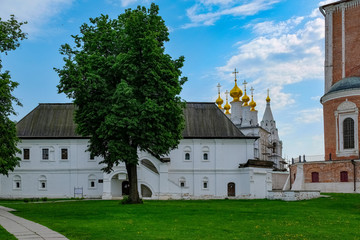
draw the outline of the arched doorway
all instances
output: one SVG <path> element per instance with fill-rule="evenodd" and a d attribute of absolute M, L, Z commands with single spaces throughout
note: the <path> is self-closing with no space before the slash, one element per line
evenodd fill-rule
<path fill-rule="evenodd" d="M 130 186 L 129 181 L 123 181 L 122 184 L 122 195 L 129 195 L 129 188 Z"/>
<path fill-rule="evenodd" d="M 143 184 L 141 184 L 141 193 L 142 197 L 144 197 L 151 198 L 152 196 L 152 190 L 151 192 L 150 188 Z"/>
<path fill-rule="evenodd" d="M 235 183 L 231 182 L 229 183 L 228 184 L 228 196 L 231 197 L 235 197 Z"/>

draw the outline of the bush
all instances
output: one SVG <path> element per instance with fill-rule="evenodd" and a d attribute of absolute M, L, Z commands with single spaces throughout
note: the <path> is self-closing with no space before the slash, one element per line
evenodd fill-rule
<path fill-rule="evenodd" d="M 29 201 L 29 200 L 30 199 L 26 198 L 22 200 L 26 203 L 30 202 Z"/>

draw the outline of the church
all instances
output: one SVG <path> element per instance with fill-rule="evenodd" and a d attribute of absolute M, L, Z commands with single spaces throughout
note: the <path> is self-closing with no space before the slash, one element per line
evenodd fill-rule
<path fill-rule="evenodd" d="M 360 187 L 359 132 L 360 82 L 360 47 L 359 43 L 360 35 L 360 0 L 342 0 L 320 7 L 321 12 L 325 18 L 325 84 L 324 88 L 325 92 L 320 101 L 323 105 L 324 127 L 325 161 L 311 162 L 302 162 L 293 164 L 290 168 L 292 190 L 319 190 L 323 192 L 343 192 L 347 193 L 360 192 Z"/>
<path fill-rule="evenodd" d="M 244 94 L 238 86 L 235 69 L 235 84 L 229 95 L 234 99 L 228 104 L 228 91 L 226 91 L 226 104 L 222 107 L 223 101 L 219 95 L 216 104 L 212 102 L 187 102 L 184 110 L 185 126 L 180 143 L 170 154 L 159 159 L 146 152 L 138 151 L 138 186 L 140 197 L 147 199 L 197 199 L 236 198 L 243 199 L 266 198 L 273 188 L 282 188 L 288 176 L 287 172 L 274 172 L 283 167 L 282 146 L 270 106 L 270 96 L 266 98 L 267 104 L 263 118 L 259 125 L 255 101 L 251 92 L 251 102 L 244 83 Z M 101 171 L 100 158 L 92 158 L 87 149 L 89 138 L 77 135 L 74 121 L 75 107 L 73 103 L 57 103 L 53 104 L 40 104 L 17 123 L 17 132 L 21 142 L 18 146 L 22 153 L 18 155 L 21 159 L 20 166 L 6 176 L 0 176 L 0 198 L 30 198 L 34 197 L 65 198 L 75 197 L 113 199 L 120 198 L 129 193 L 129 184 L 125 164 L 116 165 L 110 175 Z"/>

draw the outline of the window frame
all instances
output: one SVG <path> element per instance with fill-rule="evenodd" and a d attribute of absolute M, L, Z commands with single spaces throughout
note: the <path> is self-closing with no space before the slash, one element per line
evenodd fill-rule
<path fill-rule="evenodd" d="M 22 185 L 21 176 L 19 175 L 14 175 L 13 178 L 13 190 L 22 190 Z M 19 187 L 17 186 L 19 183 Z"/>
<path fill-rule="evenodd" d="M 26 147 L 27 148 L 22 148 L 22 160 L 29 161 L 30 159 L 30 148 Z M 28 152 L 27 153 L 27 154 L 24 153 Z M 27 158 L 25 158 L 26 155 Z"/>
<path fill-rule="evenodd" d="M 352 117 L 347 117 L 342 121 L 343 135 L 343 146 L 344 150 L 350 149 L 354 149 L 355 147 L 355 135 L 354 130 L 355 132 L 355 126 L 354 119 L 350 118 Z"/>
<path fill-rule="evenodd" d="M 41 175 L 38 179 L 39 184 L 38 186 L 38 190 L 43 191 L 47 191 L 48 184 L 47 183 L 47 179 L 45 175 Z M 43 186 L 44 184 L 44 188 Z"/>
<path fill-rule="evenodd" d="M 336 111 L 334 112 L 335 116 L 336 138 L 336 156 L 340 157 L 359 156 L 359 150 L 358 127 L 358 123 L 359 111 L 355 103 L 351 102 L 346 99 L 338 106 Z M 354 148 L 344 148 L 344 127 L 343 129 L 344 119 L 351 118 L 354 122 Z"/>
<path fill-rule="evenodd" d="M 40 159 L 48 161 L 50 157 L 50 149 L 45 147 L 43 148 L 42 149 L 42 156 L 41 154 L 42 158 Z M 47 150 L 47 154 L 46 152 Z"/>
<path fill-rule="evenodd" d="M 348 171 L 341 171 L 340 174 L 340 182 L 349 182 L 348 179 Z"/>
<path fill-rule="evenodd" d="M 69 159 L 69 148 L 65 147 L 61 147 L 60 150 L 60 160 L 63 161 L 68 161 Z M 63 150 L 66 150 L 66 158 L 63 158 Z"/>
<path fill-rule="evenodd" d="M 319 172 L 311 172 L 311 182 L 314 183 L 319 183 L 320 182 L 319 179 Z"/>

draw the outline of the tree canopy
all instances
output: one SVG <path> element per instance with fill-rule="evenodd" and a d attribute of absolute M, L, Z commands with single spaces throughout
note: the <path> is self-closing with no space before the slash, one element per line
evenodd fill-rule
<path fill-rule="evenodd" d="M 108 173 L 121 162 L 125 162 L 130 183 L 130 202 L 140 202 L 137 187 L 137 178 L 136 167 L 138 163 L 138 150 L 148 152 L 158 158 L 179 145 L 184 124 L 183 109 L 184 105 L 179 95 L 186 78 L 180 78 L 184 57 L 174 60 L 165 51 L 164 43 L 169 41 L 167 28 L 162 18 L 158 15 L 159 9 L 157 5 L 151 4 L 150 8 L 139 7 L 133 10 L 129 9 L 115 19 L 110 19 L 106 14 L 90 20 L 90 24 L 83 24 L 80 28 L 80 34 L 73 36 L 75 47 L 65 44 L 61 46 L 60 53 L 64 55 L 64 65 L 62 69 L 55 69 L 60 77 L 59 91 L 74 99 L 77 109 L 75 117 L 75 121 L 78 125 L 77 131 L 84 136 L 90 136 L 89 150 L 93 156 L 101 156 L 105 165 L 103 170 Z"/>
<path fill-rule="evenodd" d="M 3 71 L 2 66 L 2 60 L 0 57 L 0 174 L 7 175 L 9 171 L 13 171 L 15 167 L 19 164 L 20 158 L 15 155 L 21 152 L 17 147 L 19 140 L 17 136 L 15 123 L 9 119 L 9 115 L 16 115 L 12 104 L 14 103 L 21 106 L 21 104 L 17 98 L 12 95 L 13 90 L 18 86 L 17 82 L 11 80 L 11 77 L 9 71 Z M 20 44 L 20 40 L 26 39 L 26 34 L 21 31 L 21 26 L 27 22 L 18 22 L 12 14 L 9 20 L 5 21 L 0 20 L 0 53 L 5 53 L 6 55 L 8 51 L 15 50 Z"/>

